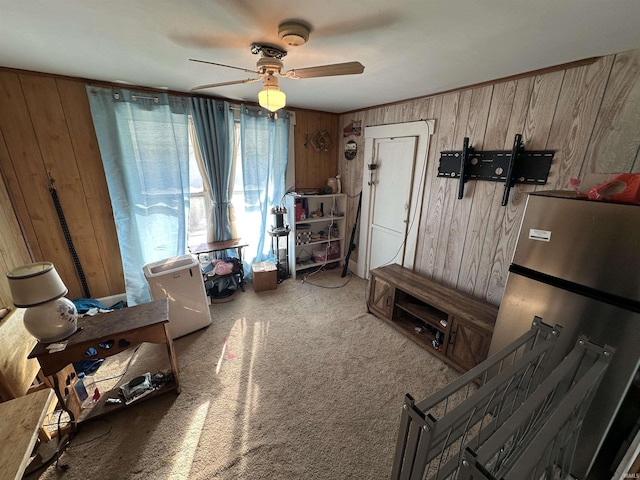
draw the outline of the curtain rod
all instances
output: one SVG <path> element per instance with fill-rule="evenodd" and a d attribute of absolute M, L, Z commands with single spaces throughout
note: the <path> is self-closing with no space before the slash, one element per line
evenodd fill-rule
<path fill-rule="evenodd" d="M 148 99 L 154 101 L 154 103 L 159 103 L 159 97 L 155 96 L 131 95 L 132 100 L 136 101 L 139 99 Z M 230 111 L 241 111 L 241 108 L 237 106 L 231 105 L 229 107 Z M 119 99 L 120 94 L 118 92 L 114 92 L 114 98 Z M 184 103 L 185 99 L 181 99 L 180 101 Z"/>
<path fill-rule="evenodd" d="M 230 105 L 229 108 L 230 111 L 241 111 L 241 108 L 237 106 Z M 252 107 L 254 108 L 258 108 L 262 109 L 265 107 Z M 292 112 L 287 112 L 287 114 L 290 114 Z M 223 108 L 221 105 L 219 108 Z M 271 115 L 271 113 L 268 113 L 268 115 Z M 274 111 L 273 113 L 275 113 Z"/>
<path fill-rule="evenodd" d="M 131 99 L 135 101 L 139 99 L 146 99 L 153 100 L 155 104 L 159 102 L 159 98 L 155 96 L 151 97 L 152 96 L 147 96 L 137 95 L 133 94 L 135 95 L 131 95 Z M 119 100 L 120 98 L 120 93 L 118 92 L 113 92 L 112 94 L 114 98 L 114 99 Z"/>
<path fill-rule="evenodd" d="M 151 97 L 150 96 L 132 95 L 131 98 L 135 101 L 139 99 L 146 99 L 153 100 L 155 104 L 159 102 L 159 98 L 155 96 Z"/>
<path fill-rule="evenodd" d="M 149 96 L 133 94 L 132 93 L 131 98 L 133 101 L 137 101 L 139 99 L 146 99 L 151 100 L 155 103 L 158 104 L 160 100 L 158 96 Z M 187 100 L 184 98 L 176 98 L 175 100 L 171 98 L 173 96 L 169 96 L 169 101 L 176 101 L 180 103 L 185 104 Z M 119 92 L 113 92 L 112 94 L 114 99 L 119 100 L 121 96 Z M 94 90 L 91 94 L 95 94 Z"/>

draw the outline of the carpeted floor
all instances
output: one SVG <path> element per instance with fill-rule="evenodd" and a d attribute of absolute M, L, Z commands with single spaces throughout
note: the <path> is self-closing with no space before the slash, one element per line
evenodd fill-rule
<path fill-rule="evenodd" d="M 305 479 L 384 479 L 389 477 L 402 403 L 406 392 L 421 400 L 459 376 L 454 370 L 365 310 L 366 282 L 354 276 L 342 288 L 323 288 L 312 284 L 335 287 L 345 283 L 338 269 L 316 274 L 306 281 L 288 279 L 272 291 L 254 292 L 251 285 L 222 302 L 212 305 L 213 325 L 174 341 L 181 373 L 182 393 L 177 396 L 172 392 L 130 406 L 100 420 L 83 424 L 58 462 L 69 467 L 64 471 L 53 466 L 28 478 L 81 480 L 94 479 Z M 144 344 L 132 360 L 128 376 L 168 367 L 163 346 Z M 123 371 L 131 355 L 129 351 L 111 358 L 98 371 L 102 376 Z"/>

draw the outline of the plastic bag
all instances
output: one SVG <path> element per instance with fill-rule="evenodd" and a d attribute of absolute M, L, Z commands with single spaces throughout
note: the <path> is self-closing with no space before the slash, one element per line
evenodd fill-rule
<path fill-rule="evenodd" d="M 590 189 L 588 193 L 588 198 L 592 200 L 605 200 L 614 202 L 640 204 L 640 174 L 633 174 L 632 173 L 619 175 L 601 184 L 595 186 Z"/>

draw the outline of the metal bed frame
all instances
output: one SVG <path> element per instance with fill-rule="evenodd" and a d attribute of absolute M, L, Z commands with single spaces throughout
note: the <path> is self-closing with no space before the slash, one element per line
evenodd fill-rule
<path fill-rule="evenodd" d="M 418 404 L 408 393 L 405 397 L 391 476 L 392 480 L 440 480 L 462 478 L 495 479 L 491 476 L 482 477 L 476 476 L 459 477 L 463 461 L 467 463 L 465 473 L 469 475 L 467 467 L 475 466 L 477 471 L 484 471 L 484 462 L 507 466 L 504 454 L 497 460 L 488 453 L 498 438 L 508 442 L 506 435 L 516 419 L 524 419 L 527 432 L 543 418 L 548 415 L 549 409 L 560 401 L 579 376 L 586 372 L 589 379 L 597 373 L 586 368 L 583 359 L 592 358 L 598 348 L 581 338 L 581 347 L 570 363 L 556 369 L 552 377 L 544 378 L 547 361 L 561 331 L 561 326 L 550 327 L 535 317 L 531 329 L 507 347 L 464 374 L 445 388 Z M 551 397 L 544 397 L 538 386 L 557 380 Z M 543 410 L 534 410 L 534 416 L 526 416 L 523 405 L 541 405 L 537 401 L 542 396 Z M 573 430 L 581 424 L 581 419 L 574 418 L 571 423 Z M 608 349 L 601 357 L 609 359 L 612 352 Z M 583 403 L 582 416 L 588 405 Z M 602 372 L 596 375 L 598 384 Z M 522 440 L 517 435 L 511 439 Z M 591 394 L 596 390 L 592 384 Z M 513 449 L 509 458 L 514 458 Z"/>

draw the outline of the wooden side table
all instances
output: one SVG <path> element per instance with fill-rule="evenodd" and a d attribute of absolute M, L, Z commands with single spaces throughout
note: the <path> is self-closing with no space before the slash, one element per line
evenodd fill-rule
<path fill-rule="evenodd" d="M 168 299 L 161 299 L 155 301 L 89 317 L 78 318 L 78 331 L 68 338 L 66 348 L 62 351 L 51 353 L 47 350 L 47 344 L 38 343 L 28 357 L 37 359 L 44 375 L 50 378 L 59 402 L 73 417 L 76 422 L 110 413 L 124 407 L 124 403 L 119 405 L 104 405 L 108 397 L 118 397 L 119 389 L 101 393 L 100 402 L 91 409 L 82 409 L 72 391 L 76 373 L 71 364 L 76 361 L 109 357 L 144 342 L 165 344 L 174 379 L 145 397 L 147 399 L 170 390 L 180 393 L 179 371 L 172 340 L 168 327 Z M 86 355 L 90 348 L 96 349 L 96 355 L 90 356 Z"/>
<path fill-rule="evenodd" d="M 38 432 L 46 416 L 55 402 L 55 395 L 53 389 L 45 389 L 17 398 L 8 401 L 0 404 L 0 477 L 7 479 L 22 479 L 38 436 Z"/>
<path fill-rule="evenodd" d="M 234 273 L 230 275 L 239 275 L 240 285 L 243 292 L 245 291 L 244 270 L 242 259 L 242 249 L 249 244 L 239 239 L 232 239 L 230 240 L 208 243 L 203 243 L 197 246 L 191 253 L 199 259 L 200 255 L 219 252 L 229 249 L 235 249 L 237 253 L 240 265 L 240 270 L 238 274 Z"/>

